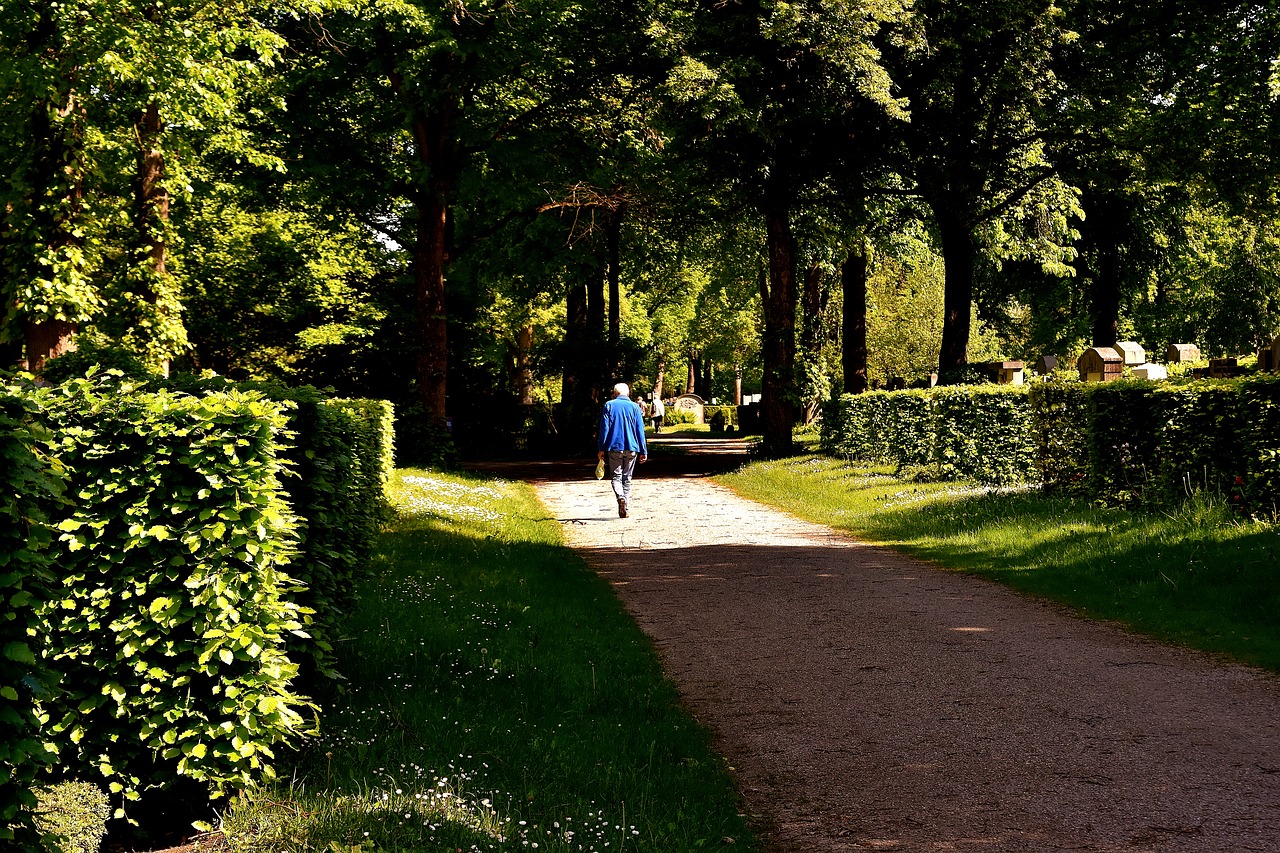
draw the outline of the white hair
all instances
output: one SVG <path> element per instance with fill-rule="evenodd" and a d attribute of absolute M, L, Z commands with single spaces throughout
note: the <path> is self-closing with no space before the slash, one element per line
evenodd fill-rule
<path fill-rule="evenodd" d="M 613 389 L 616 395 L 621 396 L 629 396 L 629 389 L 626 383 L 622 383 L 620 382 L 615 385 Z"/>

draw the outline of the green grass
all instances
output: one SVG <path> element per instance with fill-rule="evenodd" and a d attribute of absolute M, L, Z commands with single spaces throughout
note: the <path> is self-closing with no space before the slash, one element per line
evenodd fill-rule
<path fill-rule="evenodd" d="M 1152 513 L 1099 508 L 1082 501 L 1043 495 L 1037 491 L 995 492 L 964 483 L 914 483 L 894 478 L 888 469 L 866 467 L 815 455 L 755 463 L 718 480 L 744 495 L 953 569 L 984 576 L 1026 593 L 1060 602 L 1096 618 L 1116 621 L 1156 638 L 1224 655 L 1280 672 L 1280 526 L 1242 521 L 1234 517 L 1222 502 L 1197 494 L 1174 512 Z"/>
<path fill-rule="evenodd" d="M 235 851 L 652 851 L 662 853 L 716 849 L 755 850 L 725 765 L 711 750 L 707 733 L 682 709 L 649 644 L 606 584 L 563 546 L 559 527 L 523 484 L 408 470 L 399 476 L 394 498 L 403 515 L 376 557 L 376 580 L 365 588 L 338 649 L 346 690 L 323 699 L 322 739 L 289 761 L 277 785 L 245 795 L 223 815 L 223 831 Z"/>

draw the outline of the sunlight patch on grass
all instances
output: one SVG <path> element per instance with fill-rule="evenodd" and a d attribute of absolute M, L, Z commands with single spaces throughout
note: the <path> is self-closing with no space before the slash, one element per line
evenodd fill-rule
<path fill-rule="evenodd" d="M 346 682 L 322 694 L 322 733 L 269 788 L 249 792 L 229 806 L 221 825 L 232 853 L 372 853 L 376 851 L 422 851 L 599 853 L 690 850 L 713 846 L 754 850 L 723 762 L 710 750 L 709 736 L 681 707 L 673 685 L 664 676 L 651 647 L 606 584 L 563 546 L 562 531 L 526 484 L 460 474 L 413 470 L 400 472 L 392 489 L 399 517 L 374 560 L 373 573 L 334 648 Z"/>

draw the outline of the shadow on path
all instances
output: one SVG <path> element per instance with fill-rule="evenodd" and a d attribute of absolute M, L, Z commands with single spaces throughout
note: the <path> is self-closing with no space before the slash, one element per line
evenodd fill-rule
<path fill-rule="evenodd" d="M 1262 673 L 1147 641 L 970 576 L 954 574 L 739 497 L 723 486 L 689 475 L 637 481 L 632 518 L 613 518 L 607 484 L 542 479 L 538 492 L 576 549 L 608 581 L 657 649 L 693 712 L 716 733 L 717 747 L 736 770 L 744 798 L 776 853 L 879 850 L 912 851 L 1198 853 L 1280 852 L 1280 681 Z"/>

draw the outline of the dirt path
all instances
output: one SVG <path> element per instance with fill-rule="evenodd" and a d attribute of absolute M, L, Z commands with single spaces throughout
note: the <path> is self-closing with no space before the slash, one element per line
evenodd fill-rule
<path fill-rule="evenodd" d="M 717 747 L 735 768 L 745 798 L 774 851 L 1091 851 L 1231 853 L 1280 850 L 1280 679 L 1147 642 L 1104 625 L 1089 623 L 981 580 L 950 574 L 748 501 L 698 476 L 698 459 L 683 458 L 643 472 L 634 485 L 632 517 L 620 520 L 607 483 L 594 481 L 587 462 L 527 472 L 575 547 L 608 580 L 655 645 L 694 713 L 716 733 Z"/>

